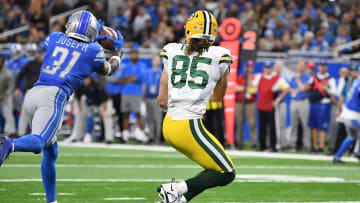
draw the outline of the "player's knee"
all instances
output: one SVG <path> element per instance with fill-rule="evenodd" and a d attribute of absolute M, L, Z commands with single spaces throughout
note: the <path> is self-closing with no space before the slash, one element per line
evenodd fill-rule
<path fill-rule="evenodd" d="M 219 186 L 223 186 L 227 185 L 232 182 L 235 178 L 235 170 L 231 171 L 233 172 L 224 172 L 223 175 L 223 180 L 221 185 Z"/>
<path fill-rule="evenodd" d="M 43 137 L 42 137 L 38 135 L 32 135 L 35 136 L 37 139 L 36 138 L 37 142 L 34 142 L 33 145 L 33 153 L 38 154 L 42 152 L 44 150 L 46 143 Z"/>

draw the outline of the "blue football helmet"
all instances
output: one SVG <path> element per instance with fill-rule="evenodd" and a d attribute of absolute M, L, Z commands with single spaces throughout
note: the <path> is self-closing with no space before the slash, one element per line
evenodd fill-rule
<path fill-rule="evenodd" d="M 84 42 L 94 42 L 94 41 L 98 34 L 98 30 L 99 28 L 98 23 L 96 18 L 91 12 L 87 11 L 80 11 L 73 13 L 69 18 L 67 23 L 65 26 L 66 30 L 65 34 L 70 37 L 77 39 Z"/>

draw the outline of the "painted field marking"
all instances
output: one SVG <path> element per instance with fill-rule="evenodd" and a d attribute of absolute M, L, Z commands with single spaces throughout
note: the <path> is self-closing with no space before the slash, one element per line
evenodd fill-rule
<path fill-rule="evenodd" d="M 109 201 L 114 200 L 118 200 L 122 201 L 129 200 L 146 200 L 146 198 L 140 197 L 117 197 L 119 198 L 113 197 L 115 198 L 104 198 L 104 200 L 111 200 Z"/>
<path fill-rule="evenodd" d="M 177 164 L 173 165 L 165 164 L 107 164 L 57 164 L 56 167 L 59 168 L 136 168 L 140 169 L 157 168 L 180 169 L 189 169 L 202 168 L 195 164 Z M 296 170 L 319 170 L 324 171 L 322 170 L 345 171 L 359 171 L 360 167 L 352 166 L 354 167 L 338 166 L 316 166 L 294 165 L 290 166 L 286 165 L 273 165 L 275 166 L 267 165 L 240 165 L 234 167 L 237 169 L 273 169 Z M 36 168 L 40 167 L 40 164 L 7 164 L 2 167 L 7 168 Z"/>
<path fill-rule="evenodd" d="M 47 194 L 43 193 L 29 193 L 29 195 L 34 196 L 44 196 Z"/>
<path fill-rule="evenodd" d="M 268 182 L 301 183 L 315 183 L 313 182 L 320 183 L 360 183 L 360 180 L 352 180 L 348 181 L 342 178 L 332 177 L 328 177 L 306 176 L 284 175 L 262 174 L 264 175 L 252 174 L 237 174 L 234 182 L 264 182 L 264 183 Z M 57 182 L 169 182 L 169 179 L 130 179 L 125 178 L 121 179 L 57 179 Z M 0 179 L 0 182 L 41 182 L 43 179 Z M 181 179 L 178 180 L 181 181 Z"/>
<path fill-rule="evenodd" d="M 170 158 L 179 159 L 183 159 L 188 158 L 184 155 L 180 154 L 121 154 L 121 152 L 117 153 L 111 153 L 107 154 L 103 153 L 70 153 L 64 152 L 66 153 L 59 153 L 59 156 L 62 157 L 92 157 L 99 158 L 103 157 L 114 158 L 166 158 L 164 159 Z M 15 155 L 18 156 L 39 156 L 34 154 L 28 153 L 19 153 Z"/>
<path fill-rule="evenodd" d="M 34 196 L 46 196 L 46 193 L 29 193 L 29 195 Z M 57 193 L 57 195 L 62 196 L 71 196 L 76 194 L 74 193 Z"/>
<path fill-rule="evenodd" d="M 230 156 L 237 157 L 250 157 L 267 158 L 292 159 L 315 160 L 330 161 L 334 158 L 331 156 L 320 155 L 306 154 L 284 153 L 261 152 L 249 151 L 225 150 Z M 161 152 L 175 152 L 174 148 L 167 146 L 158 146 L 136 145 L 123 144 L 109 145 L 111 146 L 101 143 L 69 143 L 59 142 L 59 145 L 63 147 L 91 148 L 109 149 L 132 150 L 156 151 Z M 351 157 L 343 157 L 342 160 L 349 162 L 358 162 L 357 158 Z M 61 152 L 60 155 L 61 157 Z"/>
<path fill-rule="evenodd" d="M 0 192 L 8 190 L 5 188 L 0 188 Z"/>

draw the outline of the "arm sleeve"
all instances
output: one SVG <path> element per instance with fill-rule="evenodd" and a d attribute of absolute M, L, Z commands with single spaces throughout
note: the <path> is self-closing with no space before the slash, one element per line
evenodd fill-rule
<path fill-rule="evenodd" d="M 93 63 L 95 68 L 95 70 L 99 68 L 100 67 L 104 67 L 103 65 L 106 60 L 105 58 L 105 54 L 103 48 L 99 45 L 97 49 L 95 50 L 94 51 Z"/>
<path fill-rule="evenodd" d="M 46 51 L 49 45 L 50 37 L 52 35 L 48 35 L 46 38 L 41 44 L 44 48 Z"/>
<path fill-rule="evenodd" d="M 289 86 L 288 82 L 282 77 L 280 77 L 277 81 L 273 87 L 273 90 L 274 92 L 288 88 Z"/>
<path fill-rule="evenodd" d="M 163 46 L 165 47 L 161 50 L 160 55 L 161 60 L 166 70 L 168 71 L 168 55 L 167 48 L 168 50 L 168 45 L 165 45 L 167 46 Z"/>
<path fill-rule="evenodd" d="M 230 51 L 224 48 L 226 50 L 225 53 L 223 53 L 219 59 L 219 64 L 220 72 L 221 76 L 228 70 L 230 66 L 233 62 L 233 59 L 230 53 Z"/>

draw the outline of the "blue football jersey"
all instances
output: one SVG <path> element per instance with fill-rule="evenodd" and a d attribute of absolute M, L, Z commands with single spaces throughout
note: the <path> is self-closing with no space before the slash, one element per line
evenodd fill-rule
<path fill-rule="evenodd" d="M 63 89 L 67 93 L 68 97 L 77 89 L 90 74 L 98 69 L 105 61 L 105 54 L 102 47 L 97 42 L 93 43 L 87 43 L 81 42 L 66 36 L 64 33 L 54 32 L 47 37 L 43 44 L 46 51 L 44 57 L 43 63 L 39 79 L 34 85 L 47 85 L 56 86 Z"/>
<path fill-rule="evenodd" d="M 360 113 L 360 97 L 359 99 L 360 93 L 360 80 L 355 80 L 352 85 L 347 95 L 348 95 L 346 99 L 346 108 L 348 108 L 350 110 Z"/>

